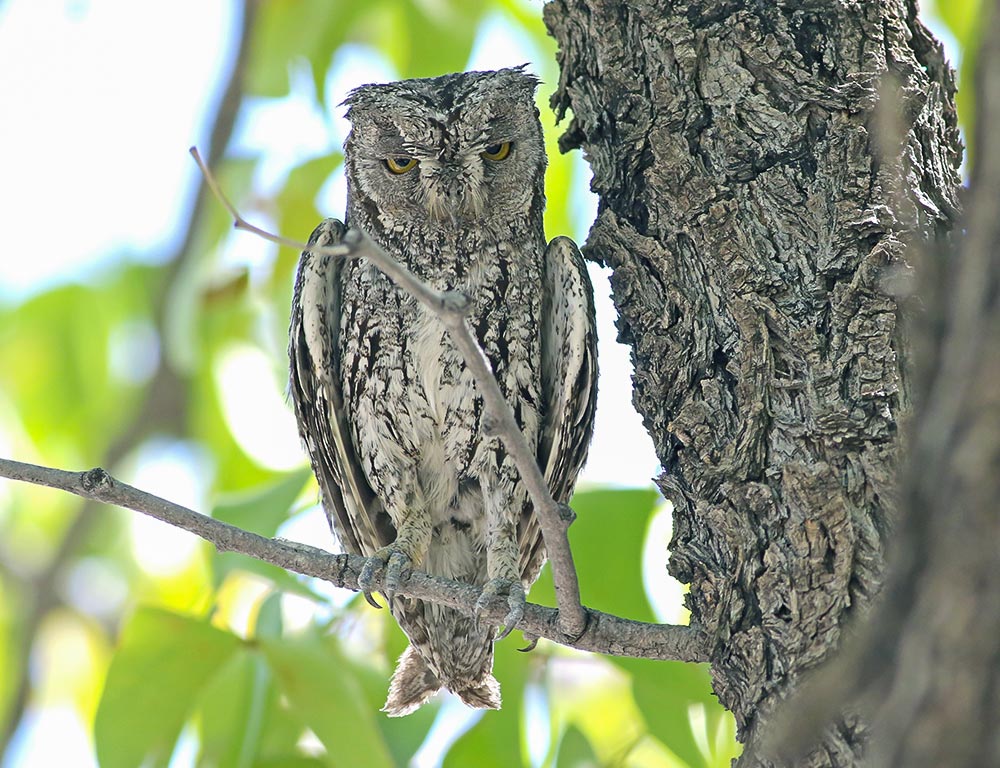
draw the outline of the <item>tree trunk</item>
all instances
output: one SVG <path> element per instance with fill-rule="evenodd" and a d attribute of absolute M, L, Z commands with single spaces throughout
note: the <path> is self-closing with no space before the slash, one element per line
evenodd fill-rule
<path fill-rule="evenodd" d="M 1000 2 L 995 1 L 978 56 L 975 159 L 960 237 L 954 247 L 935 249 L 918 261 L 919 294 L 925 310 L 919 316 L 914 384 L 916 407 L 909 433 L 907 467 L 901 480 L 901 521 L 895 531 L 885 589 L 872 619 L 831 666 L 820 673 L 827 685 L 807 684 L 790 730 L 801 730 L 802 717 L 815 721 L 853 701 L 871 713 L 873 736 L 869 757 L 871 765 L 905 768 L 977 768 L 1000 765 L 1000 574 L 1000 290 L 1000 218 L 997 213 L 1000 178 L 1000 42 Z"/>
<path fill-rule="evenodd" d="M 771 3 L 734 0 L 691 2 L 555 0 L 545 7 L 545 21 L 560 45 L 561 78 L 552 104 L 574 115 L 560 146 L 585 149 L 602 203 L 584 253 L 610 266 L 620 339 L 633 346 L 635 405 L 642 414 L 664 469 L 658 484 L 675 506 L 670 571 L 690 588 L 691 619 L 713 638 L 712 667 L 715 692 L 737 719 L 740 739 L 748 745 L 740 765 L 769 765 L 755 750 L 777 705 L 791 693 L 802 674 L 835 650 L 849 621 L 865 610 L 880 587 L 887 538 L 894 516 L 899 423 L 909 406 L 902 307 L 892 290 L 903 282 L 905 243 L 943 239 L 955 224 L 960 148 L 953 103 L 954 87 L 939 46 L 917 20 L 915 2 L 855 3 L 819 0 Z M 868 728 L 859 716 L 844 714 L 800 765 L 847 766 L 859 763 Z M 882 76 L 890 71 L 898 84 L 892 110 L 877 110 Z"/>

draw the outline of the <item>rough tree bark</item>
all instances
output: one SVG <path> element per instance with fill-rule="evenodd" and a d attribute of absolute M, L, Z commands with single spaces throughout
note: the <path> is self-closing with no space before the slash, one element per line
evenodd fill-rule
<path fill-rule="evenodd" d="M 901 519 L 893 534 L 889 568 L 881 599 L 862 631 L 806 688 L 787 713 L 790 736 L 853 701 L 871 714 L 873 737 L 868 756 L 871 765 L 907 768 L 977 768 L 1000 765 L 1000 545 L 1000 218 L 996 215 L 1000 188 L 1000 135 L 995 128 L 1000 118 L 1000 1 L 983 5 L 991 16 L 977 57 L 975 152 L 961 236 L 937 249 L 924 249 L 917 268 L 923 311 L 918 315 L 913 383 L 915 408 L 908 436 L 907 466 L 901 477 Z"/>
<path fill-rule="evenodd" d="M 770 765 L 755 749 L 776 709 L 802 677 L 836 648 L 848 623 L 865 610 L 880 587 L 888 531 L 893 523 L 900 420 L 909 407 L 902 309 L 887 278 L 905 269 L 905 243 L 943 239 L 955 225 L 960 151 L 953 101 L 954 85 L 939 46 L 919 22 L 914 0 L 867 4 L 845 0 L 704 0 L 700 2 L 555 0 L 545 7 L 545 21 L 560 45 L 561 78 L 552 104 L 574 115 L 560 146 L 584 148 L 602 202 L 584 253 L 612 267 L 620 339 L 632 345 L 636 403 L 665 469 L 658 482 L 675 509 L 670 571 L 689 585 L 691 618 L 715 639 L 711 654 L 714 691 L 735 716 L 746 751 L 740 765 Z M 868 730 L 860 716 L 839 716 L 801 766 L 849 766 L 859 763 Z M 879 139 L 879 86 L 888 71 L 898 84 L 894 121 L 898 142 Z"/>

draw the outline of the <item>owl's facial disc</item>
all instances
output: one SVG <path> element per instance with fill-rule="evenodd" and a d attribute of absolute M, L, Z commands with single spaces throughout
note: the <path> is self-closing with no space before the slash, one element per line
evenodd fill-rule
<path fill-rule="evenodd" d="M 367 85 L 354 90 L 347 101 L 352 130 L 345 145 L 348 170 L 349 198 L 358 209 L 364 201 L 365 216 L 378 215 L 388 227 L 399 228 L 403 221 L 424 225 L 438 233 L 454 229 L 465 231 L 486 227 L 494 234 L 524 220 L 543 205 L 544 144 L 534 102 L 535 78 L 516 69 L 485 73 L 463 73 L 436 78 Z"/>
<path fill-rule="evenodd" d="M 422 200 L 430 217 L 438 221 L 455 223 L 476 219 L 482 215 L 488 202 L 489 192 L 483 166 L 486 161 L 476 152 L 445 158 L 424 160 L 420 167 L 420 189 Z"/>

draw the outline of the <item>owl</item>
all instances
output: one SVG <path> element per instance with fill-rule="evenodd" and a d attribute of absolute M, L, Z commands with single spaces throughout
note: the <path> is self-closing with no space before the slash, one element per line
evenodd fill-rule
<path fill-rule="evenodd" d="M 545 547 L 528 494 L 501 440 L 484 429 L 484 403 L 475 381 L 441 321 L 364 258 L 343 259 L 305 251 L 298 265 L 290 327 L 290 393 L 302 439 L 318 480 L 325 513 L 345 550 L 368 558 L 359 580 L 368 597 L 379 579 L 391 612 L 410 640 L 392 678 L 384 711 L 393 717 L 411 713 L 443 686 L 474 708 L 499 708 L 501 699 L 491 666 L 498 627 L 448 608 L 395 594 L 404 571 L 413 569 L 483 587 L 476 612 L 497 596 L 509 605 L 506 626 L 513 627 L 523 612 L 525 594 L 545 560 Z M 346 223 L 327 218 L 312 234 L 310 244 L 338 244 L 349 227 L 361 230 L 418 277 L 439 291 L 462 291 L 472 299 L 467 320 L 557 501 L 567 502 L 587 454 L 596 405 L 597 363 L 592 289 L 580 251 L 564 236 L 546 243 L 543 227 L 545 152 L 534 92 L 538 81 L 521 67 L 361 86 L 346 99 L 351 130 L 344 147 L 347 194 Z"/>

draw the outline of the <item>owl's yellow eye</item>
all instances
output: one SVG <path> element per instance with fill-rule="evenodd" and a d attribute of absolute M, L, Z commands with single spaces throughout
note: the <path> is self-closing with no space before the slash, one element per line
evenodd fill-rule
<path fill-rule="evenodd" d="M 399 156 L 395 157 L 386 157 L 385 162 L 388 169 L 395 174 L 403 174 L 413 169 L 419 163 L 415 158 L 407 156 Z"/>
<path fill-rule="evenodd" d="M 506 141 L 487 146 L 481 154 L 486 159 L 493 161 L 499 161 L 503 160 L 509 156 L 512 142 Z"/>

